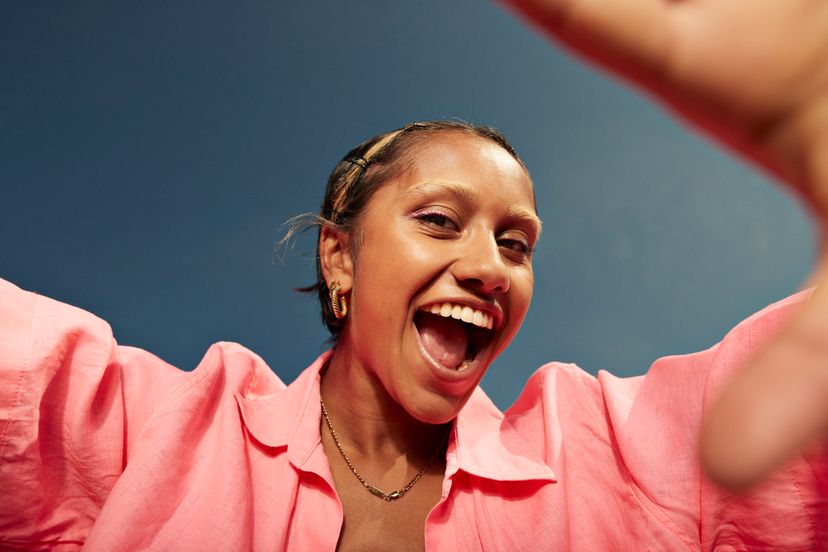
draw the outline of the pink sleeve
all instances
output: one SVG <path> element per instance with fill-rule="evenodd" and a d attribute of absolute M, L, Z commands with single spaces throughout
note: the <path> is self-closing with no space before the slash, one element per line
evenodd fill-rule
<path fill-rule="evenodd" d="M 563 517 L 549 522 L 565 536 L 570 547 L 595 547 L 596 543 L 608 543 L 604 549 L 789 550 L 828 550 L 828 446 L 816 447 L 791 460 L 757 488 L 740 495 L 719 488 L 704 476 L 699 463 L 699 436 L 701 421 L 723 386 L 755 350 L 779 331 L 808 294 L 802 293 L 768 307 L 735 327 L 719 344 L 703 352 L 658 359 L 644 377 L 618 378 L 604 371 L 595 378 L 573 365 L 553 364 L 542 367 L 529 381 L 523 394 L 506 414 L 507 421 L 556 473 L 558 490 L 550 499 L 561 501 Z"/>
<path fill-rule="evenodd" d="M 826 455 L 820 444 L 811 451 L 804 451 L 770 476 L 763 484 L 744 494 L 735 494 L 721 489 L 706 478 L 702 478 L 700 502 L 702 540 L 708 547 L 751 546 L 755 542 L 769 543 L 769 549 L 782 550 L 828 550 L 828 489 L 826 485 Z M 716 349 L 705 383 L 702 415 L 714 402 L 724 386 L 736 371 L 754 354 L 756 350 L 779 332 L 797 309 L 810 295 L 809 290 L 793 296 L 769 306 L 740 324 L 729 333 Z"/>
<path fill-rule="evenodd" d="M 828 504 L 823 486 L 826 455 L 816 453 L 796 458 L 770 476 L 764 483 L 746 493 L 738 494 L 721 489 L 704 476 L 699 466 L 698 441 L 701 420 L 725 384 L 759 346 L 777 333 L 802 301 L 807 300 L 806 292 L 773 304 L 739 324 L 716 346 L 700 353 L 662 358 L 654 364 L 643 381 L 631 388 L 621 379 L 602 373 L 598 379 L 620 452 L 636 484 L 646 496 L 690 534 L 696 522 L 701 550 L 822 550 L 827 546 Z"/>
<path fill-rule="evenodd" d="M 174 383 L 176 370 L 164 367 L 161 361 L 141 351 L 118 347 L 107 324 L 85 311 L 24 291 L 0 279 L 0 490 L 0 548 L 12 547 L 61 549 L 82 544 L 106 498 L 125 466 L 130 434 L 148 415 L 150 405 L 140 400 L 127 401 L 127 395 L 143 395 L 140 390 L 163 373 L 170 375 L 160 380 Z M 124 360 L 140 364 L 128 380 L 124 375 Z"/>

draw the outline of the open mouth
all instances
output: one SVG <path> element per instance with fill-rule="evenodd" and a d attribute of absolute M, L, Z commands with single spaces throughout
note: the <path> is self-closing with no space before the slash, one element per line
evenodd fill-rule
<path fill-rule="evenodd" d="M 468 367 L 492 340 L 494 334 L 493 329 L 493 315 L 465 306 L 448 303 L 443 303 L 428 306 L 416 312 L 414 318 L 414 323 L 419 333 L 422 345 L 428 355 L 436 362 L 448 369 L 460 371 Z"/>

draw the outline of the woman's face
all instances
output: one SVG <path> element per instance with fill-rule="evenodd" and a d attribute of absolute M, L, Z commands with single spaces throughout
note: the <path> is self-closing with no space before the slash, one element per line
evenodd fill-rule
<path fill-rule="evenodd" d="M 443 423 L 455 417 L 498 354 L 503 351 L 519 329 L 530 304 L 533 287 L 531 251 L 540 231 L 540 220 L 536 217 L 531 181 L 523 168 L 509 153 L 491 141 L 458 132 L 445 132 L 431 136 L 415 147 L 411 167 L 379 188 L 367 205 L 352 240 L 356 238 L 351 309 L 343 336 L 357 361 L 412 416 L 424 422 Z"/>

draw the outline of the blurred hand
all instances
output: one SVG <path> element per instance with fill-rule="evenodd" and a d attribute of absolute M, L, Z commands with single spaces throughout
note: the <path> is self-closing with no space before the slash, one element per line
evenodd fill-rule
<path fill-rule="evenodd" d="M 815 215 L 824 247 L 810 284 L 818 284 L 828 272 L 828 119 L 828 0 L 511 0 L 511 5 L 575 52 L 644 88 L 713 137 L 772 172 L 805 200 Z M 706 421 L 702 438 L 704 464 L 713 477 L 726 485 L 741 486 L 755 482 L 779 463 L 828 430 L 828 284 L 818 290 L 778 338 L 759 351 L 723 394 Z"/>

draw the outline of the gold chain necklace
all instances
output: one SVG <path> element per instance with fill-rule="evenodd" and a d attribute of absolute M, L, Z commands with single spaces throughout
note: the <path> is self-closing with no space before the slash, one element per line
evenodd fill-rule
<path fill-rule="evenodd" d="M 401 489 L 387 493 L 367 482 L 358 472 L 346 454 L 339 440 L 325 406 L 324 401 L 320 398 L 322 413 L 334 442 L 346 463 L 354 475 L 367 490 L 372 494 L 386 501 L 393 501 L 398 499 L 405 495 L 421 478 L 433 465 L 437 458 L 442 448 L 442 444 L 437 448 L 425 467 L 420 470 L 407 485 Z"/>

